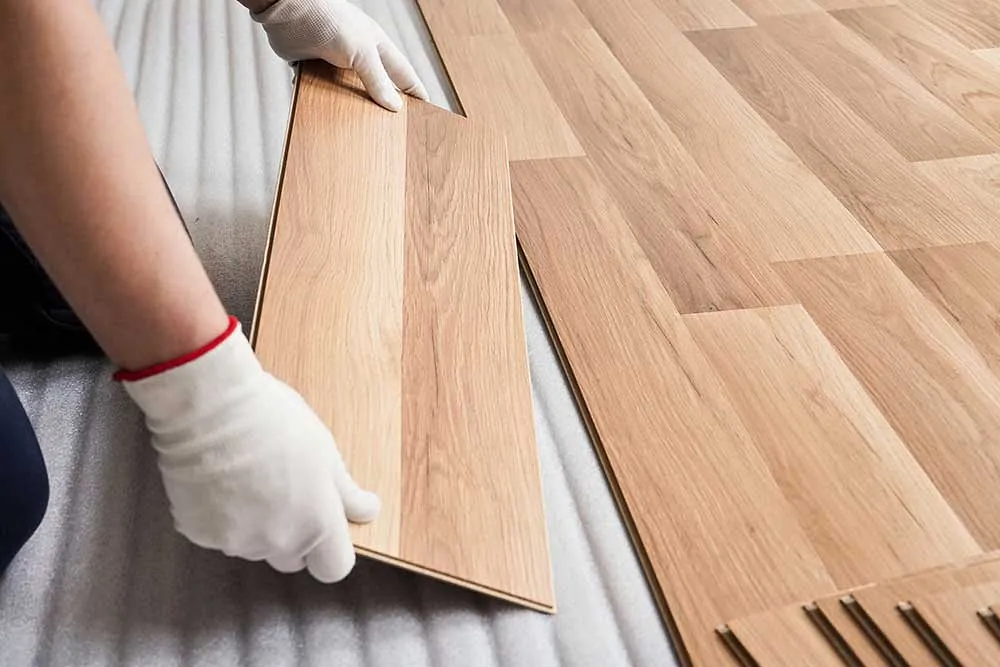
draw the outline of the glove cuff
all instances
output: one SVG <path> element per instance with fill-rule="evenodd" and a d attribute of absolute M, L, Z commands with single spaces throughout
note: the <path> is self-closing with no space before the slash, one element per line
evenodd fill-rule
<path fill-rule="evenodd" d="M 238 321 L 234 316 L 230 316 L 228 325 L 225 331 L 207 344 L 193 351 L 170 360 L 134 371 L 120 370 L 113 375 L 115 381 L 130 382 L 137 382 L 161 374 L 199 359 L 217 348 L 233 334 L 239 325 Z"/>
<path fill-rule="evenodd" d="M 337 28 L 328 20 L 330 0 L 278 0 L 273 5 L 260 12 L 251 12 L 252 19 L 263 26 L 273 50 L 282 58 L 289 61 L 303 60 L 314 56 L 313 52 L 318 48 L 335 40 L 337 36 Z"/>

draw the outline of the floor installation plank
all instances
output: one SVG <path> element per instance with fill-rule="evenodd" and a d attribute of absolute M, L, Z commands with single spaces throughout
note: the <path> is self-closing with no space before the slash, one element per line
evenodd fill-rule
<path fill-rule="evenodd" d="M 852 618 L 842 601 L 843 595 L 837 595 L 818 599 L 814 603 L 837 632 L 851 648 L 857 657 L 865 667 L 894 667 L 867 637 L 858 625 Z"/>
<path fill-rule="evenodd" d="M 520 38 L 566 117 L 573 126 L 597 172 L 607 184 L 645 252 L 681 312 L 696 312 L 789 303 L 791 297 L 766 262 L 735 242 L 725 231 L 730 224 L 719 221 L 737 214 L 729 209 L 707 178 L 594 31 L 522 34 Z"/>
<path fill-rule="evenodd" d="M 824 335 L 801 306 L 686 316 L 685 320 L 700 348 L 720 375 L 732 401 L 783 492 L 796 511 L 807 534 L 837 585 L 844 587 L 877 581 L 968 557 L 982 551 Z"/>
<path fill-rule="evenodd" d="M 692 32 L 689 37 L 808 165 L 873 234 L 883 247 L 891 249 L 990 240 L 997 234 L 991 210 L 964 210 L 976 203 L 945 199 L 937 188 L 909 165 L 889 144 L 759 28 Z"/>
<path fill-rule="evenodd" d="M 994 0 L 902 0 L 903 3 L 953 37 L 970 49 L 988 48 L 1000 46 L 1000 5 Z"/>
<path fill-rule="evenodd" d="M 993 154 L 943 160 L 915 163 L 915 167 L 929 179 L 935 182 L 946 196 L 978 201 L 982 208 L 996 210 L 1000 205 L 1000 154 Z"/>
<path fill-rule="evenodd" d="M 503 138 L 482 126 L 412 101 L 397 115 L 374 106 L 356 83 L 315 63 L 302 67 L 266 276 L 255 331 L 255 349 L 265 367 L 300 391 L 332 431 L 357 482 L 381 494 L 383 511 L 372 525 L 351 527 L 359 553 L 549 612 L 554 605 L 521 316 L 511 202 Z"/>
<path fill-rule="evenodd" d="M 715 190 L 739 216 L 719 220 L 729 233 L 770 261 L 875 251 L 881 249 L 873 238 L 755 111 L 654 4 L 654 0 L 622 0 L 611 13 L 603 0 L 576 0 L 606 44 L 704 172 L 710 175 Z"/>
<path fill-rule="evenodd" d="M 767 667 L 844 667 L 844 663 L 833 646 L 815 626 L 799 603 L 771 610 L 763 613 L 729 622 L 728 627 L 759 665 Z"/>
<path fill-rule="evenodd" d="M 754 21 L 742 11 L 730 0 L 654 0 L 675 25 L 682 30 L 717 29 L 722 28 L 741 27 L 754 25 Z"/>
<path fill-rule="evenodd" d="M 1000 141 L 1000 74 L 961 44 L 904 7 L 880 7 L 831 13 L 835 18 L 857 32 L 888 57 L 906 69 L 912 76 L 994 142 Z"/>
<path fill-rule="evenodd" d="M 697 665 L 731 665 L 731 660 L 713 631 L 718 623 L 815 595 L 835 593 L 834 584 L 729 401 L 720 381 L 692 340 L 617 205 L 585 158 L 515 163 L 511 167 L 518 235 L 553 332 L 557 335 L 595 439 L 652 581 L 670 610 L 684 648 Z"/>
<path fill-rule="evenodd" d="M 908 160 L 927 160 L 995 152 L 998 144 L 988 140 L 955 112 L 854 32 L 825 13 L 771 18 L 761 23 L 765 30 L 858 115 L 866 121 Z"/>
<path fill-rule="evenodd" d="M 976 55 L 999 68 L 1000 68 L 1000 48 L 992 48 L 990 49 L 982 49 L 974 51 Z"/>
<path fill-rule="evenodd" d="M 961 329 L 986 360 L 995 373 L 1000 373 L 1000 251 L 993 245 L 984 243 L 962 246 L 952 246 L 892 252 L 891 257 L 912 282 L 933 302 L 938 306 L 944 317 Z"/>
<path fill-rule="evenodd" d="M 744 12 L 757 21 L 765 17 L 786 14 L 793 14 L 809 12 L 821 12 L 825 10 L 814 0 L 733 0 Z"/>
<path fill-rule="evenodd" d="M 462 11 L 453 11 L 463 3 L 441 3 L 437 0 L 421 0 L 419 4 L 435 37 L 435 43 L 466 115 L 495 127 L 506 136 L 509 156 L 512 160 L 583 155 L 583 150 L 519 43 L 513 30 L 494 0 L 478 0 L 472 5 L 478 8 L 475 19 L 464 19 Z M 500 17 L 485 8 L 488 4 Z M 480 22 L 487 22 L 489 27 L 480 27 Z"/>
<path fill-rule="evenodd" d="M 817 324 L 871 394 L 875 402 L 984 549 L 1000 547 L 1000 495 L 988 491 L 1000 477 L 1000 382 L 965 337 L 927 300 L 886 255 L 861 255 L 783 263 L 778 268 Z"/>
<path fill-rule="evenodd" d="M 585 29 L 589 27 L 587 21 L 572 0 L 546 0 L 542 2 L 535 0 L 497 0 L 507 18 L 517 32 L 525 32 L 551 30 L 578 29 Z"/>
<path fill-rule="evenodd" d="M 977 615 L 977 611 L 987 606 L 1000 597 L 1000 580 L 975 586 L 956 588 L 923 597 L 917 597 L 907 600 L 936 635 L 959 661 L 963 665 L 1000 665 L 1000 645 Z"/>

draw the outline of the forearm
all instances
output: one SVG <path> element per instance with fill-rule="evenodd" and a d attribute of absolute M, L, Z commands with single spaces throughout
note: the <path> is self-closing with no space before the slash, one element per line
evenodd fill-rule
<path fill-rule="evenodd" d="M 0 0 L 0 119 L 0 200 L 50 276 L 112 360 L 125 369 L 140 368 L 184 354 L 217 336 L 227 326 L 225 312 L 173 208 L 150 151 L 129 88 L 111 44 L 89 0 Z"/>

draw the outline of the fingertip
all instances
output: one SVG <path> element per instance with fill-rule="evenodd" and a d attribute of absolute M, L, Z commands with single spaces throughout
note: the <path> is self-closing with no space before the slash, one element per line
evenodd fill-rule
<path fill-rule="evenodd" d="M 347 494 L 342 498 L 344 506 L 345 514 L 350 522 L 357 523 L 369 523 L 377 518 L 381 509 L 381 501 L 378 495 L 372 492 L 358 488 L 357 490 L 351 493 Z"/>
<path fill-rule="evenodd" d="M 352 544 L 337 537 L 331 536 L 319 544 L 305 559 L 309 573 L 320 582 L 328 584 L 340 582 L 350 574 L 356 563 L 356 555 Z"/>

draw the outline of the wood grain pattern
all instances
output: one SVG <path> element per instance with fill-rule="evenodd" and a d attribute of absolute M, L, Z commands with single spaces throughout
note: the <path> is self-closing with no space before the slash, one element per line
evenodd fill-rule
<path fill-rule="evenodd" d="M 506 153 L 503 137 L 481 124 L 439 114 L 423 114 L 410 120 L 407 135 L 406 227 L 402 367 L 403 406 L 402 417 L 403 465 L 401 558 L 441 572 L 458 572 L 475 583 L 553 609 L 554 603 L 529 384 Z"/>
<path fill-rule="evenodd" d="M 899 0 L 815 0 L 822 8 L 828 11 L 857 8 L 891 6 L 899 4 Z"/>
<path fill-rule="evenodd" d="M 955 112 L 860 37 L 828 15 L 820 13 L 771 18 L 761 23 L 767 32 L 859 116 L 871 125 L 901 154 L 909 160 L 927 160 L 995 152 L 996 147 Z"/>
<path fill-rule="evenodd" d="M 512 31 L 504 34 L 457 37 L 438 43 L 438 48 L 466 114 L 471 118 L 494 126 L 506 136 L 510 160 L 583 155 L 583 150 Z"/>
<path fill-rule="evenodd" d="M 725 231 L 727 224 L 719 221 L 733 215 L 676 137 L 651 106 L 595 32 L 539 33 L 521 36 L 532 59 L 583 144 L 589 158 L 617 200 L 643 250 L 681 312 L 696 312 L 787 303 L 790 296 L 767 263 L 736 243 Z"/>
<path fill-rule="evenodd" d="M 891 254 L 894 261 L 927 298 L 936 304 L 943 315 L 965 334 L 982 355 L 995 373 L 1000 373 L 1000 280 L 1000 252 L 992 244 L 965 245 L 900 251 Z"/>
<path fill-rule="evenodd" d="M 732 621 L 728 625 L 744 646 L 759 663 L 768 667 L 801 667 L 805 665 L 812 667 L 844 667 L 844 663 L 831 645 L 816 628 L 800 604 L 783 607 L 749 617 Z"/>
<path fill-rule="evenodd" d="M 990 49 L 981 49 L 974 51 L 976 55 L 997 67 L 1000 68 L 1000 48 L 992 48 Z"/>
<path fill-rule="evenodd" d="M 818 599 L 814 602 L 830 623 L 845 640 L 865 667 L 894 667 L 871 642 L 847 611 L 842 602 L 843 594 Z"/>
<path fill-rule="evenodd" d="M 992 211 L 955 211 L 969 202 L 944 200 L 940 191 L 905 162 L 884 139 L 826 89 L 815 77 L 778 46 L 760 29 L 733 30 L 690 33 L 689 37 L 824 182 L 887 249 L 989 240 L 996 234 Z"/>
<path fill-rule="evenodd" d="M 519 239 L 569 366 L 612 480 L 621 480 L 616 490 L 642 547 L 645 562 L 670 607 L 685 648 L 701 664 L 732 664 L 713 630 L 718 623 L 810 596 L 834 592 L 834 585 L 738 417 L 718 379 L 690 337 L 618 206 L 586 159 L 513 163 L 511 174 Z M 590 322 L 587 327 L 575 326 L 581 317 Z"/>
<path fill-rule="evenodd" d="M 450 0 L 419 0 L 418 6 L 432 34 L 439 45 L 449 43 L 452 38 L 479 35 L 510 35 L 511 27 L 503 12 L 495 0 L 464 0 L 457 2 Z"/>
<path fill-rule="evenodd" d="M 585 29 L 589 27 L 588 23 L 572 0 L 547 0 L 543 2 L 536 0 L 497 0 L 507 18 L 518 32 L 530 32 L 535 31 Z"/>
<path fill-rule="evenodd" d="M 881 7 L 831 13 L 835 18 L 860 34 L 889 58 L 903 67 L 918 81 L 994 142 L 1000 140 L 1000 77 L 995 70 L 960 44 L 904 7 Z"/>
<path fill-rule="evenodd" d="M 876 581 L 979 554 L 980 548 L 814 322 L 799 305 L 779 308 L 688 316 L 685 320 L 695 339 L 721 377 L 736 408 L 783 493 L 795 509 L 803 527 L 838 587 Z"/>
<path fill-rule="evenodd" d="M 825 10 L 814 0 L 733 0 L 747 15 L 756 20 L 769 16 L 810 12 L 821 12 Z"/>
<path fill-rule="evenodd" d="M 346 464 L 359 484 L 379 494 L 383 503 L 379 521 L 351 528 L 355 542 L 385 553 L 398 553 L 400 536 L 401 388 L 404 192 L 406 148 L 406 110 L 400 117 L 373 107 L 355 80 L 333 73 L 330 68 L 311 66 L 301 70 L 296 103 L 263 295 L 257 317 L 255 350 L 265 368 L 294 386 L 333 432 Z M 318 323 L 316 313 L 342 314 Z M 315 180 L 317 163 L 325 166 L 321 181 Z M 380 179 L 368 178 L 369 173 L 380 173 Z"/>
<path fill-rule="evenodd" d="M 658 6 L 670 19 L 681 30 L 713 29 L 750 26 L 755 22 L 730 0 L 654 0 Z"/>
<path fill-rule="evenodd" d="M 977 201 L 982 208 L 996 210 L 1000 205 L 1000 155 L 994 154 L 926 162 L 922 162 L 915 165 L 927 178 L 938 184 L 941 189 L 948 193 L 953 193 L 970 201 Z"/>
<path fill-rule="evenodd" d="M 952 589 L 924 597 L 912 598 L 909 602 L 963 665 L 989 665 L 1000 664 L 1000 645 L 976 614 L 978 610 L 988 606 L 1000 596 L 1000 580 L 974 586 Z"/>
<path fill-rule="evenodd" d="M 354 79 L 316 62 L 302 66 L 264 287 L 257 318 L 255 349 L 265 368 L 298 390 L 333 431 L 350 470 L 361 485 L 380 493 L 383 505 L 379 519 L 366 526 L 351 526 L 358 553 L 541 610 L 552 611 L 554 606 L 521 311 L 505 140 L 489 128 L 412 100 L 397 115 L 373 105 Z"/>
<path fill-rule="evenodd" d="M 578 0 L 580 7 L 610 49 L 713 184 L 717 193 L 739 217 L 717 218 L 727 231 L 768 260 L 783 260 L 874 251 L 880 248 L 873 238 L 737 92 L 649 0 L 622 0 L 611 13 L 603 0 Z"/>
<path fill-rule="evenodd" d="M 1000 495 L 982 492 L 1000 479 L 1000 382 L 974 348 L 885 255 L 859 255 L 784 263 L 778 268 L 796 295 L 871 394 L 877 404 L 977 540 L 984 548 L 1000 548 Z"/>
<path fill-rule="evenodd" d="M 971 49 L 987 48 L 1000 46 L 1000 6 L 990 0 L 903 0 L 903 3 L 945 32 L 953 36 L 964 45 Z"/>

